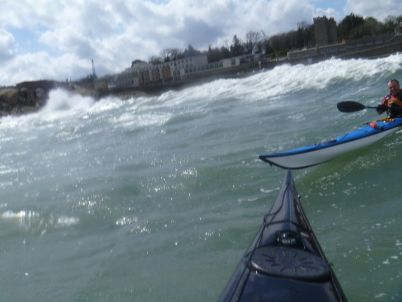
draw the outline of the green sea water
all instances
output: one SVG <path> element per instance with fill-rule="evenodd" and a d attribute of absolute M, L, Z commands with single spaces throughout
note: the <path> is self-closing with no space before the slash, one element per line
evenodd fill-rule
<path fill-rule="evenodd" d="M 340 135 L 378 116 L 370 110 L 349 114 L 337 112 L 336 103 L 342 100 L 357 100 L 369 105 L 376 105 L 386 92 L 387 79 L 402 78 L 402 54 L 375 60 L 330 60 L 311 65 L 279 66 L 272 70 L 263 70 L 241 79 L 222 79 L 154 96 L 134 98 L 124 101 L 111 97 L 98 101 L 69 94 L 61 90 L 52 91 L 47 106 L 39 113 L 18 117 L 5 117 L 0 122 L 0 301 L 216 301 L 246 249 L 254 238 L 262 219 L 277 195 L 285 171 L 258 161 L 258 154 L 319 142 Z M 402 301 L 402 261 L 402 135 L 398 132 L 375 144 L 316 167 L 294 172 L 296 185 L 308 218 L 350 301 Z"/>

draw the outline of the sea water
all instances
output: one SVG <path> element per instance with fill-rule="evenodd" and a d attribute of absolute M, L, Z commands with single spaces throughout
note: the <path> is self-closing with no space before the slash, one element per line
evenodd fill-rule
<path fill-rule="evenodd" d="M 47 105 L 40 112 L 23 116 L 1 118 L 0 126 L 0 301 L 216 301 L 244 252 L 254 238 L 263 217 L 276 197 L 285 171 L 258 161 L 258 154 L 292 148 L 333 138 L 378 117 L 373 109 L 349 114 L 336 111 L 336 103 L 345 100 L 356 100 L 368 105 L 376 105 L 385 93 L 389 78 L 402 78 L 402 55 L 398 54 L 384 58 L 369 60 L 346 60 L 332 59 L 311 65 L 278 66 L 271 70 L 260 70 L 243 78 L 218 80 L 164 93 L 158 96 L 136 97 L 124 101 L 112 96 L 97 101 L 60 90 L 51 91 Z M 402 301 L 402 135 L 396 133 L 373 145 L 316 167 L 295 172 L 296 185 L 309 220 L 350 301 Z"/>

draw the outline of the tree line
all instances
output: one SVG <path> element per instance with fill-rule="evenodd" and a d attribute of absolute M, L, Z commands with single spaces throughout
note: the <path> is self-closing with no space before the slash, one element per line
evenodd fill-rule
<path fill-rule="evenodd" d="M 214 62 L 223 59 L 248 54 L 261 52 L 272 58 L 286 56 L 287 52 L 291 50 L 314 47 L 316 44 L 314 30 L 314 24 L 310 24 L 302 22 L 297 25 L 297 29 L 267 37 L 263 31 L 250 31 L 247 33 L 244 41 L 240 39 L 237 35 L 234 35 L 230 45 L 212 47 L 210 44 L 207 50 L 199 51 L 189 44 L 186 49 L 182 50 L 175 48 L 164 49 L 159 56 L 154 56 L 149 59 L 149 63 L 157 64 L 184 58 L 203 54 L 207 56 L 209 62 Z M 342 19 L 336 26 L 338 42 L 382 35 L 390 35 L 394 33 L 396 27 L 400 25 L 402 21 L 402 15 L 397 17 L 393 16 L 387 17 L 383 22 L 379 21 L 373 17 L 364 17 L 351 13 Z"/>

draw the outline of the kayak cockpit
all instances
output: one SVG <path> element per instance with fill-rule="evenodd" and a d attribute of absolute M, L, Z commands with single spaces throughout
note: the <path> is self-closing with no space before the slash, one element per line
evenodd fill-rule
<path fill-rule="evenodd" d="M 330 279 L 330 268 L 328 264 L 319 257 L 303 250 L 284 246 L 269 246 L 257 248 L 254 252 L 249 262 L 250 268 L 256 272 L 277 277 L 308 281 L 326 281 Z"/>

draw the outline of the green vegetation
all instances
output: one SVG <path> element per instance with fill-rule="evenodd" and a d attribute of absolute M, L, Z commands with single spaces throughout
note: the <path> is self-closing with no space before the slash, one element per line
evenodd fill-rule
<path fill-rule="evenodd" d="M 389 16 L 384 22 L 381 22 L 372 17 L 364 18 L 358 15 L 350 14 L 343 19 L 338 25 L 338 37 L 341 41 L 344 40 L 349 40 L 356 39 L 373 36 L 385 34 L 393 34 L 395 29 L 402 20 L 402 16 L 396 17 Z"/>
<path fill-rule="evenodd" d="M 191 44 L 184 50 L 174 48 L 168 49 L 164 49 L 159 56 L 154 56 L 149 59 L 149 63 L 159 64 L 160 63 L 202 54 L 207 55 L 209 62 L 214 62 L 223 59 L 241 55 L 262 52 L 273 58 L 286 56 L 287 52 L 291 50 L 313 47 L 315 46 L 314 25 L 303 22 L 298 24 L 297 29 L 268 37 L 262 32 L 251 31 L 246 34 L 246 41 L 243 41 L 235 34 L 230 45 L 213 47 L 210 44 L 207 51 L 197 51 Z M 390 16 L 382 22 L 372 17 L 368 17 L 364 18 L 358 15 L 351 13 L 342 20 L 337 26 L 338 42 L 346 41 L 382 35 L 390 35 L 394 33 L 395 29 L 402 21 L 402 15 L 397 17 Z"/>
<path fill-rule="evenodd" d="M 208 49 L 204 51 L 199 51 L 189 44 L 186 49 L 182 50 L 175 48 L 169 48 L 162 50 L 159 56 L 153 56 L 149 58 L 148 62 L 152 64 L 158 64 L 199 55 L 206 55 L 209 62 L 215 62 L 220 60 L 237 56 L 255 53 L 262 53 L 272 59 L 278 58 L 286 56 L 288 51 L 306 48 L 310 48 L 316 46 L 314 24 L 310 24 L 302 22 L 297 25 L 297 29 L 267 37 L 263 31 L 249 31 L 246 35 L 246 40 L 242 41 L 237 35 L 233 36 L 231 45 L 215 46 L 209 45 Z M 336 26 L 337 36 L 338 42 L 354 40 L 363 38 L 394 34 L 396 28 L 402 24 L 402 15 L 397 17 L 393 16 L 387 17 L 383 22 L 379 21 L 372 17 L 364 17 L 351 13 L 341 20 Z M 93 69 L 92 73 L 74 82 L 84 86 L 92 86 L 96 77 Z M 132 62 L 144 62 L 139 59 Z"/>

